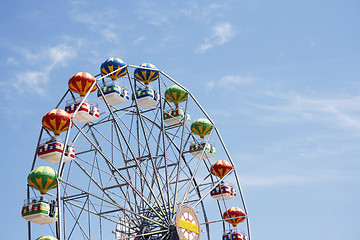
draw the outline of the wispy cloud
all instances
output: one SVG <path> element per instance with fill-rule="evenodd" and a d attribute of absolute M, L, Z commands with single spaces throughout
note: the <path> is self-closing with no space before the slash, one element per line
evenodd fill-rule
<path fill-rule="evenodd" d="M 161 6 L 156 6 L 155 3 L 151 3 L 148 1 L 143 0 L 137 2 L 137 10 L 135 14 L 135 15 L 139 17 L 137 18 L 147 24 L 153 25 L 158 27 L 168 23 L 168 16 L 171 16 L 171 12 L 167 11 L 165 12 Z"/>
<path fill-rule="evenodd" d="M 51 70 L 50 68 L 46 68 L 46 70 L 42 71 L 35 71 L 31 70 L 24 73 L 20 73 L 16 75 L 16 81 L 14 81 L 11 85 L 21 93 L 28 92 L 36 93 L 41 95 L 45 95 L 45 92 L 43 87 L 49 80 L 49 75 Z"/>
<path fill-rule="evenodd" d="M 72 21 L 85 24 L 91 31 L 98 33 L 101 37 L 109 42 L 114 42 L 119 41 L 120 37 L 119 33 L 124 29 L 124 25 L 118 24 L 114 21 L 110 21 L 112 17 L 110 16 L 117 16 L 117 13 L 113 12 L 113 10 L 110 10 L 102 12 L 84 12 L 80 10 L 73 10 L 73 12 L 70 16 Z M 104 21 L 105 18 L 108 21 Z"/>
<path fill-rule="evenodd" d="M 245 185 L 248 187 L 267 187 L 284 186 L 288 186 L 309 184 L 313 184 L 325 182 L 342 180 L 357 179 L 358 177 L 347 174 L 343 172 L 331 171 L 321 171 L 314 173 L 308 173 L 303 175 L 295 174 L 287 174 L 265 175 L 254 175 L 248 174 L 240 175 L 239 177 L 243 185 Z"/>
<path fill-rule="evenodd" d="M 258 109 L 262 110 L 262 121 L 281 122 L 288 122 L 292 120 L 297 121 L 301 119 L 309 121 L 315 121 L 325 123 L 332 122 L 339 126 L 360 129 L 360 118 L 357 113 L 360 111 L 360 97 L 334 98 L 314 98 L 306 97 L 296 93 L 291 93 L 283 94 L 276 92 L 267 91 L 262 94 L 269 96 L 274 100 L 269 104 L 256 104 L 248 103 L 254 109 Z M 271 112 L 271 114 L 264 114 L 264 111 Z M 273 104 L 275 100 L 281 103 Z"/>
<path fill-rule="evenodd" d="M 148 9 L 144 11 L 143 11 L 141 15 L 140 14 L 140 19 L 145 20 L 149 24 L 157 26 L 160 26 L 168 22 L 167 17 L 159 12 L 152 10 Z"/>
<path fill-rule="evenodd" d="M 234 89 L 234 87 L 252 84 L 257 80 L 256 77 L 252 76 L 229 75 L 228 75 L 226 76 L 225 76 L 218 81 L 212 81 L 208 82 L 206 86 L 208 90 L 211 90 L 216 87 L 231 89 Z"/>
<path fill-rule="evenodd" d="M 209 92 L 214 90 L 219 91 L 224 90 L 229 91 L 242 89 L 242 95 L 232 95 L 228 96 L 229 100 L 226 106 L 221 110 L 230 112 L 233 114 L 241 116 L 244 121 L 250 121 L 262 125 L 272 125 L 285 124 L 288 126 L 303 124 L 314 123 L 324 127 L 327 126 L 334 130 L 336 129 L 342 131 L 347 130 L 356 135 L 360 133 L 360 117 L 358 113 L 360 112 L 360 96 L 335 96 L 332 94 L 329 96 L 321 96 L 319 92 L 316 95 L 291 91 L 273 90 L 262 90 L 263 84 L 262 80 L 252 75 L 245 76 L 233 75 L 228 75 L 217 81 L 211 81 L 206 84 L 206 88 Z M 232 98 L 236 96 L 236 101 Z"/>
<path fill-rule="evenodd" d="M 232 25 L 228 22 L 222 22 L 224 23 L 219 23 L 213 27 L 211 35 L 205 39 L 204 43 L 199 46 L 195 49 L 195 53 L 203 53 L 208 50 L 216 46 L 222 45 L 228 42 L 235 36 L 236 32 L 236 31 Z"/>
<path fill-rule="evenodd" d="M 9 57 L 6 62 L 8 65 L 19 65 L 19 63 L 15 58 L 11 57 Z"/>
<path fill-rule="evenodd" d="M 118 40 L 118 36 L 114 30 L 112 29 L 102 29 L 101 31 L 101 35 L 109 42 L 114 42 Z"/>
<path fill-rule="evenodd" d="M 86 5 L 89 3 L 86 1 L 79 0 L 81 1 L 74 0 L 76 1 L 72 1 L 70 2 L 74 5 Z"/>
<path fill-rule="evenodd" d="M 19 93 L 29 92 L 30 93 L 35 93 L 45 95 L 45 91 L 44 88 L 48 82 L 50 78 L 51 72 L 57 67 L 66 65 L 69 59 L 76 57 L 76 48 L 64 43 L 62 43 L 52 47 L 45 48 L 36 53 L 33 52 L 26 49 L 21 49 L 17 51 L 22 57 L 26 59 L 30 66 L 26 66 L 26 64 L 22 64 L 22 71 L 14 75 L 14 79 L 8 82 L 2 82 L 1 85 L 9 85 L 13 88 L 17 89 Z M 18 65 L 22 63 L 12 61 L 10 57 L 10 60 L 8 60 L 8 64 Z M 40 66 L 47 66 L 36 69 L 33 65 Z"/>
<path fill-rule="evenodd" d="M 211 14 L 214 11 L 218 11 L 220 9 L 224 9 L 228 8 L 228 5 L 227 4 L 222 2 L 221 4 L 215 3 L 213 3 L 208 6 L 204 8 L 204 14 L 207 15 Z"/>
<path fill-rule="evenodd" d="M 137 38 L 133 41 L 133 44 L 138 44 L 144 41 L 145 39 L 145 37 L 143 36 L 141 36 Z"/>
<path fill-rule="evenodd" d="M 207 22 L 213 17 L 218 17 L 223 15 L 223 11 L 220 11 L 228 8 L 228 5 L 225 3 L 217 4 L 219 3 L 213 3 L 209 5 L 200 4 L 202 5 L 200 6 L 199 7 L 199 3 L 195 1 L 189 3 L 190 5 L 180 10 L 180 13 L 186 17 Z"/>

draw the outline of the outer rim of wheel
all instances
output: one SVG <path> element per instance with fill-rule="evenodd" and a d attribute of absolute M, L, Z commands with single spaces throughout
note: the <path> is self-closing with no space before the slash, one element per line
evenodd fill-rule
<path fill-rule="evenodd" d="M 187 205 L 191 208 L 193 213 L 195 213 L 195 211 L 191 206 L 187 204 L 182 204 L 184 205 L 180 205 L 180 206 L 176 212 L 175 218 L 176 226 L 177 231 L 179 231 L 178 218 L 178 212 L 182 209 L 186 208 Z M 236 171 L 234 169 L 234 172 L 237 183 L 243 204 L 245 212 L 247 213 L 247 212 L 240 185 L 237 175 Z M 198 106 L 207 118 L 213 123 L 209 116 L 206 113 L 198 103 L 191 93 L 187 90 L 192 99 Z M 163 131 L 165 133 L 164 125 L 161 126 L 157 125 L 155 121 L 152 121 L 149 117 L 148 121 L 155 125 L 159 128 L 159 131 Z M 161 71 L 160 72 L 161 74 L 176 84 L 183 87 L 171 78 Z M 217 128 L 214 125 L 214 130 L 213 130 L 217 135 L 221 142 L 223 143 Z M 171 231 L 171 227 L 173 226 L 171 221 L 166 222 L 168 223 L 163 223 L 169 228 L 169 232 Z M 247 217 L 246 222 L 247 220 L 247 224 L 249 239 L 250 237 L 250 231 L 248 219 Z M 234 165 L 232 160 L 231 159 L 230 155 L 228 155 L 229 160 L 231 161 L 232 165 Z M 37 156 L 35 156 L 32 168 L 34 168 L 36 157 Z M 226 153 L 228 154 L 227 150 L 224 144 L 223 145 Z M 200 224 L 197 214 L 193 215 L 196 216 L 197 220 Z M 197 240 L 200 236 L 200 230 L 199 233 L 198 238 L 194 239 Z M 137 106 L 133 106 L 134 109 L 139 107 Z M 39 138 L 40 138 L 43 132 L 42 130 Z M 176 207 L 175 204 L 173 204 L 174 209 Z M 176 200 L 174 196 L 174 203 L 175 203 Z M 169 204 L 173 203 L 169 200 Z M 201 193 L 198 194 L 200 194 L 200 198 L 202 197 Z M 204 212 L 205 211 L 204 207 L 202 207 Z M 160 77 L 159 79 L 159 86 L 160 84 Z M 171 218 L 170 214 L 169 212 L 169 218 Z M 208 228 L 208 225 L 205 226 Z M 131 84 L 131 80 L 130 82 L 130 86 Z M 160 97 L 163 98 L 163 96 Z M 202 201 L 201 204 L 203 204 Z M 205 212 L 203 213 L 206 214 Z"/>

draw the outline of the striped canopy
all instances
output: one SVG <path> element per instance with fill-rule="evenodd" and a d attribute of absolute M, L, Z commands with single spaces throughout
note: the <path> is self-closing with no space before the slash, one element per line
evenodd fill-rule
<path fill-rule="evenodd" d="M 203 138 L 210 133 L 213 128 L 213 127 L 212 123 L 209 120 L 201 118 L 199 119 L 198 119 L 191 124 L 191 132 L 194 134 L 198 135 L 202 138 Z"/>
<path fill-rule="evenodd" d="M 140 81 L 146 84 L 148 84 L 153 81 L 157 79 L 159 76 L 159 71 L 153 64 L 149 63 L 144 63 L 139 66 L 141 67 L 148 68 L 150 69 L 145 69 L 137 68 L 135 69 L 134 74 L 135 80 Z"/>
<path fill-rule="evenodd" d="M 222 179 L 225 175 L 233 169 L 233 166 L 228 162 L 224 160 L 219 160 L 212 165 L 211 170 L 211 174 L 214 175 L 215 175 Z"/>
<path fill-rule="evenodd" d="M 41 194 L 45 194 L 49 190 L 57 187 L 57 171 L 56 171 L 50 167 L 46 166 L 42 166 L 35 169 L 29 174 L 27 179 L 30 186 L 34 187 L 35 188 L 40 191 Z"/>
<path fill-rule="evenodd" d="M 42 119 L 42 124 L 44 128 L 51 131 L 56 135 L 58 136 L 61 132 L 68 130 L 70 118 L 70 114 L 67 112 L 61 109 L 53 109 L 45 114 Z"/>
<path fill-rule="evenodd" d="M 238 207 L 231 207 L 230 209 L 229 207 L 225 213 L 224 211 L 223 218 L 225 221 L 230 223 L 235 227 L 241 222 L 245 221 L 246 217 L 246 215 L 244 211 Z"/>
<path fill-rule="evenodd" d="M 173 103 L 177 105 L 182 102 L 186 101 L 188 96 L 188 92 L 182 88 L 177 85 L 174 85 L 170 87 L 165 91 L 165 96 L 166 100 Z"/>
<path fill-rule="evenodd" d="M 123 76 L 127 73 L 127 69 L 126 64 L 124 61 L 119 58 L 109 58 L 101 64 L 100 70 L 102 75 L 104 76 L 116 70 L 118 71 L 107 76 L 113 80 L 115 80 L 118 78 Z M 121 69 L 120 68 L 122 69 L 120 70 L 117 69 Z"/>
<path fill-rule="evenodd" d="M 74 75 L 69 79 L 68 83 L 69 89 L 73 92 L 77 93 L 82 97 L 86 95 L 92 85 L 96 80 L 94 76 L 89 73 L 85 72 L 78 72 L 78 73 Z M 94 86 L 90 92 L 92 92 L 96 90 L 97 88 L 95 84 Z"/>

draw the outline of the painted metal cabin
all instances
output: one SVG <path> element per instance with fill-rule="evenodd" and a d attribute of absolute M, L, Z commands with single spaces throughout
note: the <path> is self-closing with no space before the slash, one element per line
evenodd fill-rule
<path fill-rule="evenodd" d="M 62 139 L 58 137 L 54 137 L 50 139 L 45 139 L 41 141 L 38 147 L 37 154 L 39 158 L 45 161 L 55 164 L 59 164 L 60 162 L 61 156 L 64 149 L 64 143 Z M 64 156 L 63 162 L 67 162 L 73 160 L 75 156 L 75 151 L 74 147 L 68 144 L 65 151 Z"/>
<path fill-rule="evenodd" d="M 58 213 L 56 205 L 54 201 L 52 202 L 42 196 L 38 197 L 40 198 L 34 198 L 25 200 L 24 205 L 23 204 L 21 215 L 22 213 L 22 218 L 26 220 L 40 225 L 52 223 L 57 221 L 58 219 Z"/>
<path fill-rule="evenodd" d="M 216 151 L 215 146 L 212 145 L 208 143 L 202 142 L 204 143 L 192 143 L 190 146 L 190 154 L 196 158 L 200 159 L 200 157 L 203 159 L 207 158 L 211 158 L 215 156 L 216 155 Z M 202 153 L 204 151 L 203 155 Z M 202 157 L 201 156 L 202 154 Z"/>
<path fill-rule="evenodd" d="M 235 229 L 225 232 L 222 237 L 222 240 L 248 240 L 248 237 L 244 234 L 240 232 L 235 228 Z"/>
<path fill-rule="evenodd" d="M 101 85 L 101 90 L 103 93 L 106 99 L 111 106 L 113 106 L 127 102 L 130 99 L 128 90 L 123 87 L 121 87 L 118 83 L 114 81 L 104 83 L 102 87 Z M 104 99 L 102 95 L 101 94 L 100 89 L 98 89 L 97 94 L 98 99 L 102 101 L 104 101 Z"/>
<path fill-rule="evenodd" d="M 98 107 L 96 103 L 92 103 L 89 101 L 84 101 L 80 107 L 76 115 L 74 116 L 73 121 L 74 121 L 81 124 L 87 123 L 98 119 L 99 117 L 99 111 Z M 82 100 L 83 99 L 76 99 L 74 100 L 76 101 L 72 100 L 67 101 L 65 109 L 70 115 L 73 115 L 80 104 Z"/>
<path fill-rule="evenodd" d="M 186 124 L 188 124 L 191 122 L 190 115 L 191 114 L 186 114 L 186 118 L 184 111 L 180 108 L 175 108 L 177 109 L 165 111 L 163 114 L 164 121 L 167 125 L 171 125 L 182 124 L 185 117 Z"/>
<path fill-rule="evenodd" d="M 135 100 L 135 96 L 136 97 L 139 107 L 145 108 L 149 108 L 154 107 L 160 102 L 160 95 L 154 90 L 146 86 L 145 88 L 141 88 L 137 90 L 135 94 L 132 95 L 132 100 Z"/>
<path fill-rule="evenodd" d="M 222 201 L 225 200 L 232 199 L 236 197 L 236 189 L 233 187 L 225 183 L 221 183 L 221 184 L 214 188 L 210 193 L 211 197 L 216 198 L 214 199 Z"/>

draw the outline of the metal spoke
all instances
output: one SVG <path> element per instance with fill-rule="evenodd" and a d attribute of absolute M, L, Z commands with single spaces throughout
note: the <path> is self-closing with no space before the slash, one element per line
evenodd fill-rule
<path fill-rule="evenodd" d="M 84 136 L 93 146 L 93 147 L 97 149 L 97 150 L 103 157 L 107 162 L 113 169 L 116 173 L 120 175 L 120 176 L 124 181 L 128 183 L 128 184 L 139 196 L 156 214 L 161 218 L 163 218 L 154 208 L 151 204 L 147 202 L 147 201 L 144 197 L 132 184 L 123 174 L 119 171 L 118 170 L 111 162 L 101 150 L 96 147 L 92 142 L 82 131 L 82 130 L 75 125 L 78 129 L 80 131 L 81 131 Z"/>
<path fill-rule="evenodd" d="M 126 65 L 104 76 L 97 75 L 95 81 L 81 100 L 76 99 L 75 93 L 68 89 L 57 104 L 58 109 L 69 97 L 78 104 L 69 124 L 74 124 L 67 129 L 64 143 L 64 151 L 68 143 L 74 144 L 75 158 L 69 161 L 66 151 L 61 152 L 60 163 L 56 166 L 60 177 L 56 194 L 48 192 L 47 196 L 57 200 L 59 219 L 51 226 L 56 226 L 56 236 L 59 240 L 72 239 L 108 239 L 107 234 L 115 233 L 117 240 L 133 239 L 164 240 L 173 240 L 180 236 L 177 231 L 182 228 L 176 219 L 181 213 L 182 204 L 189 204 L 199 219 L 202 230 L 201 239 L 221 238 L 219 232 L 221 228 L 225 231 L 225 219 L 219 219 L 229 206 L 240 206 L 245 212 L 245 231 L 250 240 L 250 230 L 248 214 L 235 165 L 214 123 L 193 95 L 185 88 L 161 70 L 156 78 L 152 83 L 141 82 L 130 76 L 129 68 L 139 68 L 143 71 L 155 69 L 140 66 Z M 200 144 L 187 123 L 188 111 L 195 116 L 199 114 L 208 119 L 214 127 L 203 143 L 217 145 L 220 158 L 229 161 L 234 168 L 220 179 L 211 173 L 211 168 L 214 158 L 209 160 L 206 148 L 202 146 L 196 156 L 189 148 L 194 144 Z M 81 116 L 80 106 L 84 103 L 90 105 L 90 92 L 96 84 L 98 95 L 105 106 L 97 120 L 84 123 L 73 122 L 76 116 Z M 109 105 L 114 101 L 108 90 L 120 89 L 108 84 L 108 76 L 127 67 L 127 73 L 119 78 L 119 82 L 125 83 L 129 94 L 134 96 L 127 104 Z M 185 114 L 170 120 L 163 114 L 178 109 L 180 104 L 176 104 L 164 96 L 166 88 L 175 84 L 187 92 L 187 100 L 181 102 L 181 110 Z M 232 201 L 221 195 L 214 199 L 209 197 L 215 189 L 226 179 L 235 182 L 239 198 Z M 137 90 L 149 85 L 156 88 L 156 94 L 160 94 L 160 99 L 156 99 L 156 106 L 150 107 L 142 105 L 143 100 L 135 95 Z M 36 151 L 44 135 L 53 136 L 51 131 L 41 128 Z M 36 225 L 28 222 L 28 240 L 32 239 Z M 27 198 L 40 195 L 27 185 Z M 31 170 L 39 165 L 37 151 L 35 152 Z M 109 226 L 116 227 L 116 232 L 109 232 Z M 122 85 L 120 92 L 125 93 Z M 50 225 L 50 230 L 55 232 Z"/>

